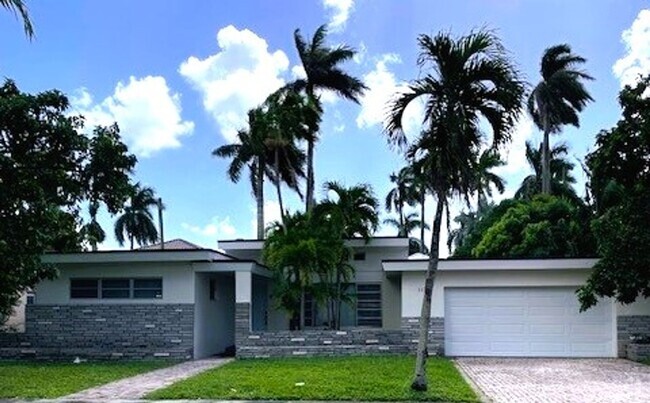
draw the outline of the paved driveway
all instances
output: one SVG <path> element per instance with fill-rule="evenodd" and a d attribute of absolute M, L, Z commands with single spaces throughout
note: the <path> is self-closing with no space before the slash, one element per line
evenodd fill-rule
<path fill-rule="evenodd" d="M 458 366 L 475 385 L 489 402 L 574 402 L 578 403 L 589 402 L 650 402 L 650 367 L 622 359 L 559 359 L 495 358 L 458 358 L 456 362 Z"/>

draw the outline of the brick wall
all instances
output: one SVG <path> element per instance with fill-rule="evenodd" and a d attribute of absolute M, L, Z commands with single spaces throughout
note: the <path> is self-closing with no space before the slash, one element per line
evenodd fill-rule
<path fill-rule="evenodd" d="M 618 342 L 618 353 L 619 357 L 627 357 L 627 348 L 631 341 L 631 337 L 635 335 L 650 337 L 650 316 L 644 315 L 634 315 L 632 316 L 618 316 L 617 320 Z"/>
<path fill-rule="evenodd" d="M 627 358 L 634 361 L 639 361 L 646 360 L 650 359 L 650 344 L 641 344 L 631 343 L 627 345 Z"/>
<path fill-rule="evenodd" d="M 28 305 L 26 313 L 26 332 L 21 334 L 0 334 L 0 357 L 4 358 L 67 359 L 75 357 L 98 359 L 138 359 L 151 358 L 184 359 L 193 357 L 194 304 L 97 304 L 93 305 Z"/>
<path fill-rule="evenodd" d="M 417 345 L 418 318 L 405 318 L 402 323 L 402 329 L 395 330 L 381 329 L 353 329 L 337 331 L 329 330 L 311 330 L 299 331 L 251 332 L 249 323 L 250 307 L 248 303 L 238 303 L 236 307 L 236 335 L 237 357 L 242 358 L 256 358 L 306 356 L 327 356 L 381 354 L 405 354 L 415 352 Z M 429 354 L 442 354 L 444 333 L 442 318 L 432 318 L 430 328 L 430 337 Z"/>

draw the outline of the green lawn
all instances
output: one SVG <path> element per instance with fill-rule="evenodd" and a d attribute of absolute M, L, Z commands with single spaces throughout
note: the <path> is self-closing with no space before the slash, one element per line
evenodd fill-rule
<path fill-rule="evenodd" d="M 67 363 L 12 362 L 0 362 L 0 398 L 53 398 L 63 396 L 95 386 L 169 365 L 169 362 L 154 361 L 134 362 L 86 363 L 77 364 Z"/>
<path fill-rule="evenodd" d="M 150 394 L 147 399 L 224 399 L 249 400 L 352 400 L 379 401 L 416 400 L 462 402 L 477 402 L 477 397 L 458 372 L 450 360 L 439 358 L 428 359 L 429 392 L 423 393 L 411 392 L 409 385 L 414 366 L 414 357 L 387 357 L 305 358 L 274 359 L 268 360 L 240 360 L 206 372 Z"/>

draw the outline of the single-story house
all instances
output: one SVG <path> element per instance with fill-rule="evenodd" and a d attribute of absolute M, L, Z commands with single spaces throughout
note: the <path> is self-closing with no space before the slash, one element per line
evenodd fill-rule
<path fill-rule="evenodd" d="M 46 255 L 42 259 L 59 267 L 58 279 L 43 282 L 36 287 L 34 301 L 26 308 L 26 332 L 18 335 L 0 335 L 0 357 L 31 356 L 82 356 L 102 358 L 137 357 L 199 358 L 236 350 L 240 357 L 409 352 L 415 347 L 427 260 L 425 255 L 410 255 L 407 238 L 375 237 L 367 243 L 359 238 L 346 241 L 355 252 L 351 262 L 355 269 L 355 278 L 348 288 L 357 298 L 342 311 L 342 330 L 323 330 L 323 312 L 313 301 L 308 300 L 306 318 L 308 329 L 299 332 L 289 331 L 289 317 L 275 306 L 272 296 L 273 284 L 271 273 L 260 261 L 263 240 L 228 240 L 219 242 L 219 250 L 207 249 L 179 240 L 166 243 L 164 248 Z M 523 259 L 441 260 L 435 282 L 431 315 L 429 352 L 455 356 L 584 357 L 624 357 L 630 337 L 635 334 L 650 335 L 650 301 L 644 300 L 628 305 L 621 305 L 609 299 L 602 300 L 593 309 L 580 313 L 574 290 L 585 282 L 596 259 Z"/>

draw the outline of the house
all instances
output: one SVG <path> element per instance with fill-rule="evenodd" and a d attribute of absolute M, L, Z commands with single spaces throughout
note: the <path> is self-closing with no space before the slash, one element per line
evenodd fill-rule
<path fill-rule="evenodd" d="M 272 273 L 259 261 L 263 242 L 258 240 L 228 240 L 219 242 L 220 250 L 207 249 L 179 240 L 141 250 L 50 254 L 43 257 L 44 262 L 56 264 L 60 272 L 58 279 L 43 282 L 35 288 L 35 302 L 26 308 L 26 331 L 21 334 L 0 334 L 0 357 L 46 357 L 79 356 L 98 358 L 164 357 L 171 358 L 200 358 L 236 350 L 239 357 L 253 357 L 413 352 L 416 344 L 427 259 L 424 255 L 409 255 L 408 238 L 376 237 L 367 243 L 359 238 L 346 241 L 354 252 L 351 263 L 356 269 L 355 279 L 347 287 L 357 300 L 344 308 L 341 331 L 326 330 L 322 325 L 323 312 L 313 301 L 309 301 L 306 317 L 307 330 L 289 331 L 289 317 L 274 305 Z M 435 282 L 431 315 L 429 352 L 453 356 L 588 357 L 624 357 L 631 334 L 650 334 L 650 302 L 645 300 L 624 306 L 607 299 L 584 313 L 579 312 L 575 289 L 584 283 L 596 259 L 518 259 L 458 260 L 441 260 Z"/>

